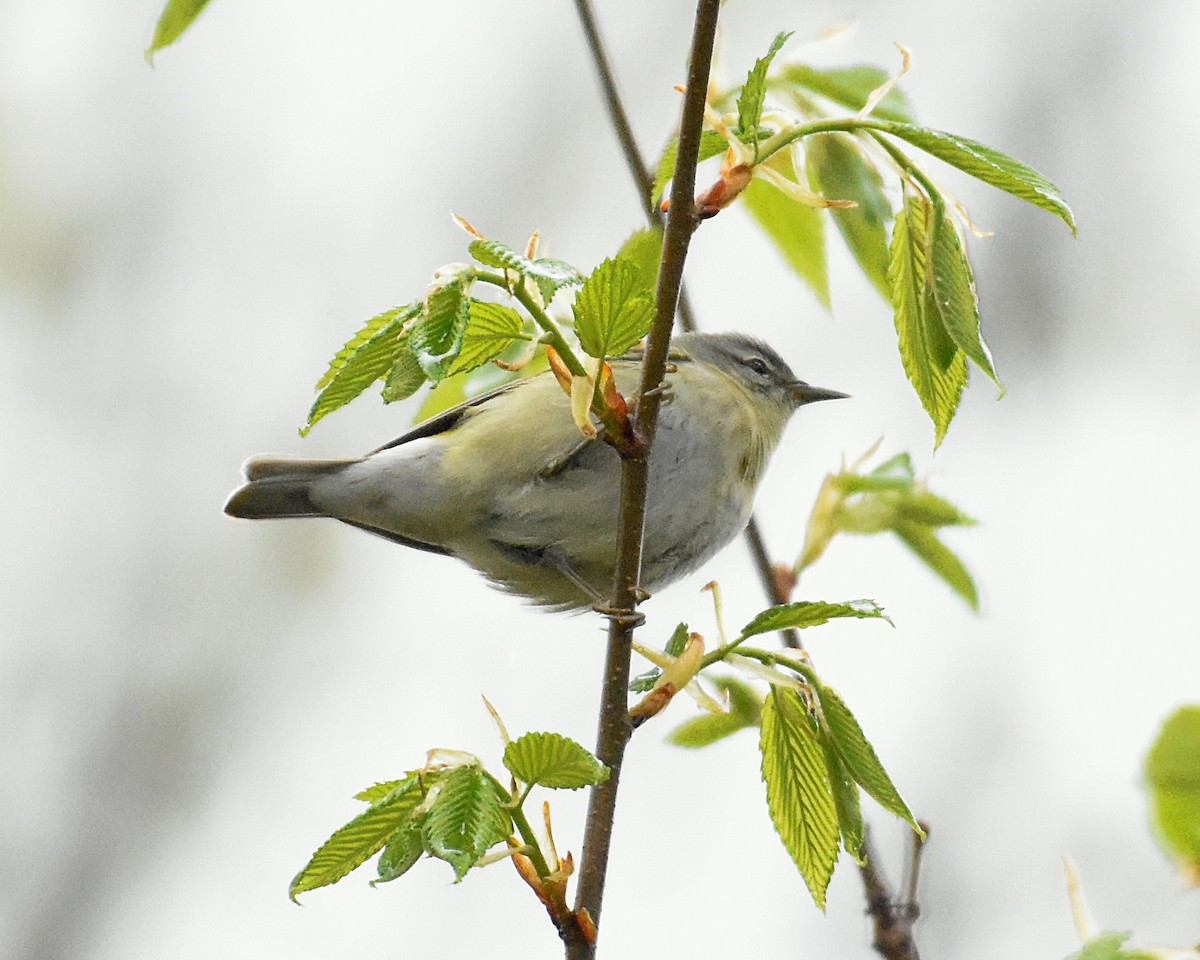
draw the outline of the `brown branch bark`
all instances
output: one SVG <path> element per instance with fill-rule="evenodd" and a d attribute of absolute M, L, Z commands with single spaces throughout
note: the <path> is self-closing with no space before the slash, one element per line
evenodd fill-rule
<path fill-rule="evenodd" d="M 879 864 L 877 851 L 868 830 L 864 835 L 863 851 L 865 862 L 860 869 L 867 903 L 866 913 L 871 917 L 873 928 L 873 948 L 886 960 L 920 960 L 912 929 L 919 916 L 917 889 L 921 856 L 930 831 L 928 825 L 922 822 L 921 826 L 926 834 L 926 841 L 913 832 L 911 836 L 910 857 L 906 872 L 907 878 L 903 896 L 897 896 L 888 883 Z"/>
<path fill-rule="evenodd" d="M 663 379 L 688 247 L 698 221 L 694 205 L 695 175 L 714 40 L 719 13 L 719 0 L 698 0 L 680 130 L 680 141 L 656 292 L 656 313 L 645 351 L 636 408 L 637 451 L 622 460 L 617 567 L 614 578 L 596 754 L 610 769 L 610 779 L 590 792 L 575 911 L 578 919 L 575 931 L 564 934 L 567 960 L 589 960 L 595 955 L 595 933 L 599 925 L 623 754 L 632 731 L 627 714 L 632 635 L 642 616 L 637 612 L 643 533 L 649 473 L 649 456 L 654 440 L 661 395 L 656 389 Z"/>

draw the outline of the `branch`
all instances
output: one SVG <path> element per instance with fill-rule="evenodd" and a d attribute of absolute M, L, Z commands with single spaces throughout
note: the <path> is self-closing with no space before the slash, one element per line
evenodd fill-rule
<path fill-rule="evenodd" d="M 877 853 L 868 830 L 864 832 L 863 854 L 865 861 L 860 869 L 867 901 L 867 914 L 872 918 L 874 934 L 872 947 L 886 960 L 920 960 L 913 936 L 913 926 L 919 915 L 919 907 L 916 894 L 921 857 L 930 830 L 929 825 L 921 821 L 920 825 L 926 836 L 925 840 L 915 833 L 911 835 L 910 857 L 903 899 L 896 898 L 879 867 Z"/>
<path fill-rule="evenodd" d="M 642 618 L 637 611 L 643 532 L 649 473 L 649 456 L 654 440 L 661 394 L 657 389 L 663 380 L 688 246 L 698 221 L 694 204 L 695 176 L 714 41 L 719 12 L 720 0 L 698 0 L 680 130 L 680 140 L 656 292 L 656 317 L 647 342 L 636 404 L 636 451 L 622 459 L 616 570 L 611 601 L 609 637 L 603 683 L 596 754 L 611 770 L 608 782 L 591 790 L 586 823 L 576 904 L 577 935 L 564 935 L 568 960 L 586 960 L 595 954 L 594 931 L 587 928 L 599 923 L 622 759 L 631 733 L 628 715 L 628 689 L 633 631 Z"/>

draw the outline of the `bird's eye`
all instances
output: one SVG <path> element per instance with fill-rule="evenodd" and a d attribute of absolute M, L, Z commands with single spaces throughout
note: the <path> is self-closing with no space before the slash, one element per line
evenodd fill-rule
<path fill-rule="evenodd" d="M 760 357 L 754 356 L 749 358 L 745 361 L 745 365 L 756 374 L 760 376 L 766 376 L 769 372 L 769 368 L 767 363 Z"/>

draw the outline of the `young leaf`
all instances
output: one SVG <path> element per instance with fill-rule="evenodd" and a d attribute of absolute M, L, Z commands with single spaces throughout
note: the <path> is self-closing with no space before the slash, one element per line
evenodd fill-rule
<path fill-rule="evenodd" d="M 293 879 L 289 888 L 289 895 L 294 901 L 300 893 L 334 883 L 360 865 L 382 848 L 390 836 L 411 817 L 424 798 L 421 784 L 416 775 L 410 775 L 384 797 L 333 834 L 313 855 L 309 862 Z"/>
<path fill-rule="evenodd" d="M 1184 706 L 1168 718 L 1145 761 L 1145 779 L 1150 795 L 1155 831 L 1165 852 L 1193 876 L 1200 876 L 1200 706 Z"/>
<path fill-rule="evenodd" d="M 940 445 L 957 409 L 966 380 L 966 360 L 946 332 L 936 312 L 929 305 L 927 251 L 930 238 L 928 219 L 933 214 L 924 198 L 911 197 L 897 214 L 893 231 L 888 274 L 900 351 L 905 371 L 935 427 L 935 446 Z"/>
<path fill-rule="evenodd" d="M 933 298 L 942 325 L 950 337 L 967 358 L 980 367 L 997 386 L 1001 386 L 995 371 L 990 352 L 981 338 L 979 308 L 972 269 L 956 227 L 944 210 L 935 223 L 932 250 L 932 274 Z"/>
<path fill-rule="evenodd" d="M 1058 188 L 1034 169 L 1003 153 L 976 141 L 938 130 L 904 123 L 887 122 L 879 126 L 883 131 L 906 141 L 937 158 L 1001 190 L 1026 201 L 1059 217 L 1076 235 L 1077 229 L 1073 214 Z"/>
<path fill-rule="evenodd" d="M 854 716 L 835 690 L 822 684 L 817 690 L 822 712 L 827 723 L 832 741 L 850 776 L 885 809 L 909 823 L 915 831 L 923 836 L 923 832 L 908 807 L 900 796 Z"/>
<path fill-rule="evenodd" d="M 1071 955 L 1067 960 L 1143 960 L 1151 960 L 1144 954 L 1137 951 L 1128 951 L 1123 947 L 1131 935 L 1127 932 L 1105 932 L 1090 938 L 1084 945 L 1079 952 Z"/>
<path fill-rule="evenodd" d="M 512 308 L 495 303 L 471 299 L 469 303 L 469 321 L 463 334 L 462 345 L 457 358 L 448 370 L 448 376 L 470 371 L 497 357 L 520 339 L 528 339 L 524 332 L 524 322 L 520 314 Z"/>
<path fill-rule="evenodd" d="M 390 403 L 405 399 L 414 394 L 426 381 L 425 373 L 410 350 L 402 349 L 398 353 L 394 362 L 386 377 L 381 394 L 385 403 Z"/>
<path fill-rule="evenodd" d="M 796 692 L 782 686 L 773 686 L 763 706 L 761 720 L 762 775 L 767 787 L 768 806 L 772 821 L 785 847 L 798 868 L 817 906 L 824 911 L 826 890 L 836 862 L 840 835 L 837 813 L 817 726 Z"/>
<path fill-rule="evenodd" d="M 145 56 L 148 62 L 152 62 L 153 56 L 157 51 L 174 43 L 206 7 L 210 0 L 168 0 L 156 24 L 151 43 L 145 52 Z"/>
<path fill-rule="evenodd" d="M 354 799 L 360 800 L 372 804 L 376 803 L 386 797 L 415 774 L 415 772 L 409 774 L 406 778 L 383 782 L 378 782 L 354 795 Z"/>
<path fill-rule="evenodd" d="M 639 288 L 654 291 L 657 285 L 657 279 L 662 255 L 663 233 L 659 227 L 636 230 L 622 245 L 616 257 L 631 264 L 637 271 L 637 284 Z"/>
<path fill-rule="evenodd" d="M 469 281 L 456 279 L 432 289 L 426 297 L 424 315 L 414 327 L 409 340 L 410 347 L 421 368 L 430 380 L 437 381 L 447 376 L 461 349 L 465 330 L 470 317 Z"/>
<path fill-rule="evenodd" d="M 747 638 L 765 633 L 791 628 L 799 629 L 821 625 L 835 618 L 877 618 L 892 622 L 873 600 L 858 600 L 841 603 L 830 603 L 810 601 L 801 601 L 771 607 L 759 614 L 742 629 L 741 636 Z"/>
<path fill-rule="evenodd" d="M 653 204 L 657 205 L 661 201 L 667 185 L 673 177 L 678 153 L 678 138 L 674 137 L 667 143 L 659 159 L 651 195 Z M 722 135 L 712 130 L 703 130 L 701 137 L 697 163 L 701 163 L 725 152 L 729 145 Z"/>
<path fill-rule="evenodd" d="M 974 610 L 978 610 L 978 594 L 973 579 L 959 558 L 939 540 L 930 526 L 911 521 L 897 520 L 893 527 L 895 532 L 914 554 L 945 582 Z"/>
<path fill-rule="evenodd" d="M 687 623 L 681 623 L 676 626 L 664 650 L 671 657 L 678 658 L 687 647 L 690 635 Z M 652 689 L 656 684 L 663 671 L 659 667 L 655 667 L 634 678 L 629 685 L 630 692 L 637 693 L 645 693 Z"/>
<path fill-rule="evenodd" d="M 814 189 L 828 198 L 853 200 L 858 206 L 845 208 L 830 208 L 829 212 L 850 251 L 867 277 L 885 299 L 890 299 L 890 288 L 887 278 L 889 256 L 886 224 L 892 217 L 892 210 L 883 190 L 883 181 L 877 169 L 865 159 L 852 138 L 842 134 L 828 134 L 807 138 L 805 145 L 809 180 Z"/>
<path fill-rule="evenodd" d="M 378 878 L 370 882 L 372 886 L 394 880 L 408 871 L 420 858 L 424 852 L 423 833 L 423 817 L 415 816 L 404 823 L 391 835 L 383 849 L 377 865 Z"/>
<path fill-rule="evenodd" d="M 423 830 L 424 846 L 428 853 L 451 864 L 457 883 L 490 847 L 504 840 L 511 831 L 511 818 L 503 806 L 490 779 L 477 764 L 466 764 L 454 768 L 446 775 L 436 799 L 426 815 Z"/>
<path fill-rule="evenodd" d="M 850 774 L 838 751 L 828 730 L 822 728 L 819 732 L 823 754 L 831 786 L 843 848 L 860 864 L 864 862 L 862 849 L 865 839 L 864 821 L 862 816 L 858 785 Z"/>
<path fill-rule="evenodd" d="M 546 258 L 531 260 L 500 241 L 485 239 L 474 239 L 467 248 L 474 259 L 486 266 L 514 271 L 521 276 L 533 279 L 538 286 L 544 302 L 548 304 L 560 288 L 582 284 L 583 278 L 573 266 L 561 260 Z"/>
<path fill-rule="evenodd" d="M 785 87 L 805 89 L 854 112 L 861 110 L 871 93 L 887 81 L 889 75 L 880 68 L 864 65 L 822 70 L 801 64 L 791 64 L 781 71 L 780 79 Z M 913 119 L 904 94 L 897 88 L 893 88 L 873 110 L 872 115 L 879 119 L 911 123 Z"/>
<path fill-rule="evenodd" d="M 506 745 L 503 760 L 505 767 L 521 782 L 557 789 L 574 789 L 606 782 L 609 776 L 609 769 L 576 741 L 555 733 L 540 733 L 530 732 Z"/>
<path fill-rule="evenodd" d="M 766 180 L 755 177 L 739 197 L 745 208 L 761 227 L 799 278 L 811 288 L 820 303 L 828 310 L 830 306 L 830 300 L 823 221 L 818 210 L 797 201 Z M 788 169 L 781 172 L 789 179 L 795 180 L 794 170 Z"/>
<path fill-rule="evenodd" d="M 631 262 L 610 258 L 601 263 L 588 278 L 578 293 L 574 304 L 575 330 L 583 350 L 591 356 L 598 358 L 623 354 L 645 336 L 654 320 L 654 296 L 652 291 L 639 284 L 639 271 Z"/>
<path fill-rule="evenodd" d="M 756 142 L 759 129 L 766 90 L 766 76 L 773 59 L 792 34 L 788 32 L 780 32 L 774 39 L 766 55 L 758 59 L 748 75 L 738 99 L 739 135 L 743 138 Z"/>
<path fill-rule="evenodd" d="M 728 712 L 721 714 L 703 712 L 679 725 L 668 736 L 668 742 L 680 747 L 697 748 L 712 744 L 742 729 L 758 725 L 762 706 L 761 699 L 751 686 L 734 677 L 725 676 L 714 679 L 714 685 L 728 694 L 729 706 Z"/>
<path fill-rule="evenodd" d="M 302 436 L 306 435 L 319 420 L 352 400 L 375 381 L 387 376 L 401 352 L 408 352 L 405 326 L 421 313 L 422 303 L 417 301 L 406 305 L 394 308 L 373 318 L 348 341 L 332 360 L 327 371 L 315 386 L 319 393 L 310 410 L 306 425 L 299 430 Z"/>

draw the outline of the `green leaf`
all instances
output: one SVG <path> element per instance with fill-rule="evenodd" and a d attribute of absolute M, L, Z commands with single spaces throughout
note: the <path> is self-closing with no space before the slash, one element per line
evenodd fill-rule
<path fill-rule="evenodd" d="M 383 799 L 414 776 L 416 772 L 412 772 L 402 779 L 383 782 L 378 782 L 354 795 L 354 799 L 373 804 Z"/>
<path fill-rule="evenodd" d="M 577 742 L 559 734 L 530 732 L 509 743 L 505 749 L 503 761 L 507 769 L 521 782 L 557 789 L 574 789 L 606 782 L 609 776 L 609 769 Z"/>
<path fill-rule="evenodd" d="M 655 292 L 662 253 L 663 233 L 659 227 L 637 230 L 621 245 L 616 258 L 632 264 L 637 271 L 637 283 L 638 287 Z"/>
<path fill-rule="evenodd" d="M 939 540 L 931 528 L 918 522 L 897 520 L 893 528 L 895 532 L 911 551 L 945 582 L 974 610 L 978 610 L 978 596 L 976 587 L 970 574 L 959 558 Z"/>
<path fill-rule="evenodd" d="M 921 197 L 910 197 L 896 217 L 890 250 L 889 279 L 900 352 L 905 371 L 935 427 L 935 447 L 941 443 L 958 407 L 966 380 L 966 358 L 949 337 L 936 311 L 930 308 L 927 252 L 931 238 L 929 229 L 930 205 Z"/>
<path fill-rule="evenodd" d="M 414 816 L 399 827 L 391 836 L 384 847 L 377 864 L 378 876 L 370 885 L 389 882 L 403 875 L 418 861 L 424 852 L 423 831 L 423 817 Z"/>
<path fill-rule="evenodd" d="M 1154 827 L 1161 846 L 1170 857 L 1194 874 L 1200 874 L 1200 705 L 1190 705 L 1179 709 L 1167 719 L 1148 754 L 1145 765 L 1145 780 L 1149 790 Z"/>
<path fill-rule="evenodd" d="M 578 293 L 574 304 L 575 330 L 582 349 L 592 357 L 620 356 L 645 336 L 653 322 L 655 306 L 653 292 L 640 285 L 638 268 L 626 260 L 610 258 L 601 263 L 588 278 Z"/>
<path fill-rule="evenodd" d="M 801 629 L 821 625 L 834 618 L 870 618 L 886 620 L 890 624 L 891 620 L 883 613 L 883 609 L 872 600 L 857 600 L 843 603 L 831 603 L 811 601 L 802 601 L 774 606 L 760 613 L 742 629 L 741 636 L 747 638 L 765 633 L 791 628 Z"/>
<path fill-rule="evenodd" d="M 880 127 L 883 131 L 906 141 L 935 157 L 999 189 L 1028 202 L 1059 217 L 1077 235 L 1077 229 L 1073 214 L 1058 187 L 1032 168 L 1001 152 L 976 141 L 938 130 L 904 123 L 885 122 Z"/>
<path fill-rule="evenodd" d="M 850 776 L 885 809 L 909 823 L 918 834 L 924 835 L 914 816 L 899 794 L 875 752 L 849 708 L 833 688 L 819 684 L 816 690 L 832 741 Z"/>
<path fill-rule="evenodd" d="M 430 854 L 451 864 L 457 883 L 490 847 L 506 839 L 511 831 L 511 818 L 503 806 L 492 781 L 477 764 L 469 764 L 453 768 L 445 777 L 438 794 L 426 816 L 423 831 L 425 849 Z"/>
<path fill-rule="evenodd" d="M 809 91 L 857 113 L 864 106 L 871 93 L 889 79 L 886 71 L 873 66 L 863 65 L 823 70 L 801 64 L 792 64 L 781 70 L 780 79 L 784 85 Z M 881 119 L 911 123 L 913 119 L 905 95 L 895 86 L 873 110 L 872 116 Z"/>
<path fill-rule="evenodd" d="M 550 258 L 531 260 L 509 246 L 498 241 L 487 239 L 475 239 L 469 244 L 468 249 L 473 258 L 486 266 L 514 271 L 521 276 L 532 279 L 538 286 L 544 302 L 548 304 L 560 288 L 580 285 L 584 279 L 572 265 L 561 260 Z"/>
<path fill-rule="evenodd" d="M 145 52 L 146 60 L 152 64 L 154 53 L 174 43 L 207 6 L 209 0 L 168 0 L 156 24 L 151 43 Z"/>
<path fill-rule="evenodd" d="M 987 374 L 992 381 L 1001 386 L 994 369 L 991 354 L 981 338 L 979 308 L 972 269 L 956 227 L 944 210 L 936 219 L 932 252 L 932 271 L 933 300 L 943 327 L 960 350 Z"/>
<path fill-rule="evenodd" d="M 674 745 L 687 748 L 698 748 L 712 744 L 742 729 L 758 725 L 763 701 L 751 686 L 734 677 L 725 676 L 713 679 L 714 686 L 728 694 L 728 712 L 722 714 L 702 713 L 684 722 L 669 734 L 667 740 Z"/>
<path fill-rule="evenodd" d="M 744 207 L 773 242 L 787 263 L 802 281 L 812 289 L 818 300 L 826 309 L 830 309 L 830 300 L 823 221 L 818 210 L 794 199 L 764 179 L 755 177 L 741 194 L 740 200 Z M 788 178 L 796 180 L 788 160 L 785 168 L 779 171 Z M 782 164 L 786 161 L 773 161 L 773 165 Z"/>
<path fill-rule="evenodd" d="M 767 787 L 767 802 L 772 821 L 786 849 L 798 868 L 817 906 L 824 911 L 826 890 L 836 863 L 840 836 L 837 812 L 817 726 L 796 692 L 786 687 L 773 686 L 763 706 L 761 720 L 762 775 Z"/>
<path fill-rule="evenodd" d="M 348 341 L 331 361 L 328 369 L 315 386 L 319 393 L 310 410 L 306 425 L 299 431 L 305 436 L 320 419 L 348 403 L 374 382 L 388 375 L 400 353 L 408 351 L 406 344 L 406 324 L 421 313 L 422 305 L 419 300 L 404 306 L 394 308 L 373 318 Z"/>
<path fill-rule="evenodd" d="M 766 55 L 757 60 L 747 77 L 738 100 L 739 133 L 742 138 L 757 141 L 766 90 L 766 76 L 773 59 L 792 34 L 788 32 L 780 32 L 774 39 Z"/>
<path fill-rule="evenodd" d="M 673 178 L 678 152 L 678 137 L 669 140 L 659 159 L 652 191 L 652 203 L 657 206 L 661 201 L 667 185 Z M 702 131 L 697 164 L 724 153 L 728 148 L 728 143 L 720 134 L 712 130 Z"/>
<path fill-rule="evenodd" d="M 842 134 L 828 134 L 808 138 L 805 142 L 808 173 L 812 187 L 827 198 L 853 200 L 858 206 L 849 208 L 830 208 L 829 212 L 843 239 L 866 276 L 885 299 L 890 299 L 890 288 L 887 278 L 889 257 L 886 225 L 892 218 L 892 208 L 884 193 L 883 181 L 878 171 L 860 152 L 853 138 Z"/>
<path fill-rule="evenodd" d="M 1130 933 L 1105 932 L 1090 938 L 1080 951 L 1070 956 L 1067 960 L 1132 960 L 1140 953 L 1131 953 L 1124 949 L 1124 944 L 1130 938 Z"/>
<path fill-rule="evenodd" d="M 469 280 L 457 278 L 432 289 L 426 297 L 424 315 L 414 327 L 409 339 L 409 346 L 422 370 L 430 380 L 437 381 L 446 377 L 457 359 L 462 346 L 464 333 L 470 318 Z"/>
<path fill-rule="evenodd" d="M 828 730 L 822 728 L 819 732 L 823 754 L 833 796 L 843 848 L 859 864 L 865 863 L 862 848 L 866 839 L 858 786 L 850 774 L 840 756 Z"/>
<path fill-rule="evenodd" d="M 405 399 L 416 393 L 427 381 L 425 373 L 411 351 L 403 348 L 398 354 L 386 377 L 381 394 L 385 403 L 391 403 Z"/>
<path fill-rule="evenodd" d="M 495 303 L 471 299 L 469 303 L 469 320 L 463 335 L 461 348 L 458 356 L 448 371 L 448 376 L 471 371 L 497 357 L 519 340 L 529 339 L 524 330 L 524 320 L 517 311 L 509 307 Z"/>
<path fill-rule="evenodd" d="M 391 835 L 407 821 L 424 799 L 421 783 L 416 775 L 407 777 L 385 796 L 333 834 L 313 855 L 309 862 L 293 879 L 289 888 L 289 895 L 294 900 L 301 893 L 334 883 L 356 868 L 381 849 Z"/>

